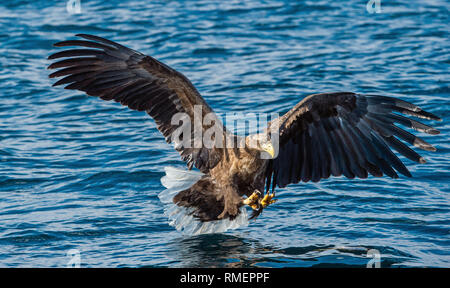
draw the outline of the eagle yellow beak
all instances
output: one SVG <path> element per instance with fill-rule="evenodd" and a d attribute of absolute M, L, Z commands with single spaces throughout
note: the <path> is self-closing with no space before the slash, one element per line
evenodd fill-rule
<path fill-rule="evenodd" d="M 274 157 L 275 153 L 275 151 L 273 145 L 270 143 L 267 144 L 263 146 L 265 147 L 263 148 L 265 152 L 267 152 L 271 157 L 272 158 Z"/>

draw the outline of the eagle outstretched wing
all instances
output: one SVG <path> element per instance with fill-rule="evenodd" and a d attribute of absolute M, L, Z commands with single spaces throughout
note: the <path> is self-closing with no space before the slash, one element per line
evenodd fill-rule
<path fill-rule="evenodd" d="M 440 118 L 423 110 L 417 106 L 405 101 L 389 97 L 373 95 L 363 95 L 347 92 L 312 94 L 302 100 L 293 108 L 277 120 L 279 127 L 279 150 L 278 157 L 270 161 L 266 171 L 266 190 L 272 185 L 272 191 L 277 185 L 284 188 L 287 184 L 312 181 L 316 182 L 327 177 L 344 175 L 349 178 L 367 178 L 369 173 L 380 178 L 384 173 L 393 178 L 398 178 L 396 171 L 409 177 L 410 173 L 399 158 L 390 150 L 392 148 L 407 158 L 419 163 L 425 163 L 424 159 L 400 140 L 427 151 L 436 151 L 434 147 L 418 137 L 400 128 L 396 124 L 400 124 L 418 131 L 437 135 L 439 131 L 422 123 L 405 117 L 400 114 L 431 120 L 441 120 Z"/>
<path fill-rule="evenodd" d="M 155 121 L 159 130 L 170 144 L 172 140 L 172 133 L 180 126 L 171 124 L 172 117 L 177 113 L 186 113 L 194 124 L 194 106 L 201 105 L 201 119 L 212 110 L 189 80 L 182 74 L 155 59 L 111 41 L 97 36 L 82 34 L 76 35 L 87 40 L 75 40 L 65 41 L 54 44 L 55 47 L 75 46 L 83 47 L 79 49 L 70 49 L 53 54 L 47 59 L 67 58 L 53 63 L 47 68 L 59 70 L 51 74 L 49 78 L 64 77 L 52 85 L 54 86 L 68 84 L 64 89 L 73 89 L 83 91 L 92 96 L 96 96 L 106 100 L 113 100 L 138 111 L 146 111 Z M 188 168 L 197 167 L 201 172 L 206 172 L 217 164 L 223 156 L 223 149 L 214 148 L 195 148 L 194 143 L 196 136 L 192 130 L 191 145 L 175 145 L 183 160 L 187 162 Z M 220 120 L 215 116 L 211 125 Z M 203 130 L 207 128 L 202 123 Z"/>

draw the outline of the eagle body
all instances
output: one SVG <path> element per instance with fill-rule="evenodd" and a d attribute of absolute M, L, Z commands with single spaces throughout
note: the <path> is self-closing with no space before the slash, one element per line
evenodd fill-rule
<path fill-rule="evenodd" d="M 405 129 L 436 135 L 439 131 L 412 118 L 442 121 L 438 117 L 409 102 L 391 97 L 344 92 L 322 93 L 307 96 L 282 116 L 271 121 L 264 132 L 243 137 L 235 135 L 224 127 L 216 115 L 187 77 L 156 59 L 109 40 L 94 35 L 78 34 L 79 39 L 59 42 L 53 45 L 57 47 L 73 46 L 77 47 L 52 54 L 48 58 L 55 61 L 48 68 L 57 70 L 48 76 L 52 78 L 61 77 L 53 86 L 66 85 L 65 89 L 79 90 L 104 100 L 113 100 L 136 111 L 144 111 L 155 120 L 156 126 L 168 143 L 172 143 L 187 166 L 187 171 L 166 167 L 166 175 L 160 180 L 167 189 L 160 193 L 160 199 L 167 206 L 165 210 L 171 225 L 190 234 L 221 232 L 247 224 L 246 204 L 254 210 L 252 218 L 257 217 L 266 207 L 274 202 L 275 188 L 282 188 L 289 184 L 310 181 L 315 182 L 332 177 L 344 176 L 349 179 L 387 176 L 398 179 L 398 172 L 408 177 L 412 176 L 404 164 L 393 151 L 414 162 L 425 163 L 425 159 L 409 146 L 428 151 L 436 151 L 435 147 Z M 233 147 L 225 145 L 196 145 L 211 127 L 219 127 L 213 138 L 220 144 L 226 143 L 230 139 L 244 145 Z M 184 120 L 194 125 L 179 137 L 178 131 Z M 188 171 L 195 167 L 199 171 Z"/>
<path fill-rule="evenodd" d="M 259 158 L 257 154 L 261 152 L 253 149 L 240 149 L 228 149 L 228 153 L 229 157 L 224 158 L 212 169 L 196 183 L 187 189 L 180 192 L 174 197 L 173 202 L 181 206 L 190 207 L 198 207 L 193 214 L 202 221 L 211 221 L 229 218 L 232 220 L 240 213 L 240 207 L 244 205 L 242 198 L 244 196 L 250 197 L 254 191 L 264 191 L 265 181 L 265 171 L 269 160 Z"/>

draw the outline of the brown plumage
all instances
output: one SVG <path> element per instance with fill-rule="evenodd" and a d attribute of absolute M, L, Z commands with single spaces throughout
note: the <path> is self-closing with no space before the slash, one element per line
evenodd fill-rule
<path fill-rule="evenodd" d="M 261 197 L 255 202 L 244 200 L 243 196 L 252 197 L 265 189 L 267 194 L 277 186 L 284 187 L 291 183 L 315 181 L 333 176 L 367 178 L 369 174 L 379 177 L 385 174 L 396 179 L 399 173 L 411 177 L 408 170 L 391 149 L 418 163 L 426 163 L 423 158 L 406 145 L 402 141 L 424 150 L 436 151 L 432 145 L 395 125 L 397 124 L 430 134 L 439 134 L 437 130 L 401 114 L 429 120 L 441 120 L 436 116 L 422 110 L 413 104 L 394 98 L 372 95 L 364 95 L 347 92 L 313 94 L 305 98 L 283 116 L 271 122 L 266 132 L 241 138 L 223 129 L 223 139 L 241 140 L 247 142 L 253 139 L 259 139 L 257 147 L 234 148 L 198 147 L 193 144 L 199 137 L 191 130 L 191 143 L 173 143 L 190 170 L 194 166 L 206 175 L 189 188 L 178 193 L 173 200 L 178 206 L 192 208 L 192 215 L 204 222 L 222 219 L 234 219 L 240 212 L 239 208 L 245 204 L 251 205 L 256 211 L 253 216 L 257 216 L 267 204 Z M 79 34 L 84 40 L 74 40 L 55 43 L 56 47 L 79 46 L 83 49 L 71 49 L 53 54 L 48 59 L 66 58 L 50 64 L 49 69 L 57 69 L 49 78 L 63 77 L 52 86 L 67 84 L 66 89 L 76 89 L 105 100 L 113 100 L 134 110 L 145 111 L 155 120 L 158 129 L 170 144 L 179 125 L 172 124 L 171 120 L 178 112 L 186 113 L 192 122 L 199 120 L 194 117 L 195 107 L 200 107 L 202 118 L 213 111 L 192 84 L 185 76 L 155 59 L 111 41 L 93 35 Z M 273 154 L 273 130 L 279 137 L 278 156 L 272 159 L 259 159 L 262 150 Z M 214 116 L 210 125 L 201 125 L 204 132 L 215 123 L 220 124 L 218 117 Z"/>

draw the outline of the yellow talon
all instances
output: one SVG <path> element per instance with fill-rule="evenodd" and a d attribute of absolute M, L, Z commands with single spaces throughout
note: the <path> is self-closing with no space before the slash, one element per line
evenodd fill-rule
<path fill-rule="evenodd" d="M 261 200 L 260 204 L 261 204 L 263 208 L 265 208 L 271 204 L 275 203 L 277 200 L 272 198 L 276 197 L 274 193 L 271 194 L 266 194 L 262 200 Z"/>
<path fill-rule="evenodd" d="M 261 200 L 261 192 L 257 190 L 254 191 L 249 197 L 243 200 L 243 203 L 249 206 L 254 210 L 260 210 L 260 207 L 265 208 L 271 204 L 275 203 L 277 200 L 272 198 L 276 197 L 275 196 L 275 193 L 269 194 L 265 194 L 263 198 Z"/>
<path fill-rule="evenodd" d="M 250 207 L 254 210 L 258 210 L 259 209 L 259 205 L 255 204 L 249 204 Z"/>
<path fill-rule="evenodd" d="M 259 201 L 261 193 L 257 190 L 254 191 L 256 192 L 253 192 L 251 196 L 250 196 L 244 200 L 243 201 L 244 204 L 248 205 L 254 210 L 258 210 L 259 208 Z"/>
<path fill-rule="evenodd" d="M 259 191 L 255 191 L 247 200 L 248 200 L 253 203 L 253 202 L 257 202 L 255 201 L 259 200 L 260 196 L 260 192 Z"/>

